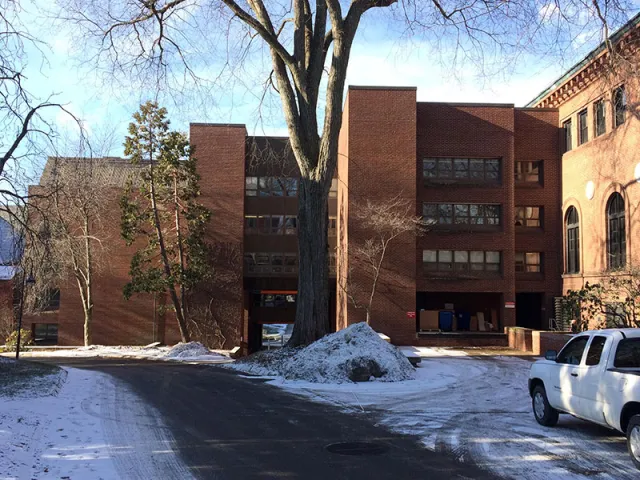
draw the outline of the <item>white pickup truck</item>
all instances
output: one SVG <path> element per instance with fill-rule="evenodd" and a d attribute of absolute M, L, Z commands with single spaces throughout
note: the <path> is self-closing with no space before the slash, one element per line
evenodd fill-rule
<path fill-rule="evenodd" d="M 580 333 L 570 340 L 559 353 L 551 351 L 546 352 L 545 359 L 535 362 L 530 369 L 529 386 L 534 416 L 540 425 L 552 427 L 557 423 L 560 413 L 567 413 L 579 418 L 613 429 L 626 434 L 628 449 L 636 466 L 640 470 L 640 329 L 609 329 Z"/>

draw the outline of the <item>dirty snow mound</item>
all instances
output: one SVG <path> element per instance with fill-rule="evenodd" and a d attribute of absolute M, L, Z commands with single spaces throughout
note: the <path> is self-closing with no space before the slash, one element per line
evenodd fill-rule
<path fill-rule="evenodd" d="M 245 372 L 280 376 L 290 380 L 300 380 L 317 383 L 339 383 L 374 380 L 391 382 L 414 379 L 415 371 L 405 356 L 394 346 L 381 339 L 378 334 L 365 323 L 358 323 L 338 332 L 328 335 L 304 348 L 277 353 L 261 352 L 255 360 L 251 356 L 245 361 L 237 362 L 231 367 Z"/>
<path fill-rule="evenodd" d="M 180 343 L 174 346 L 164 357 L 171 358 L 188 358 L 205 356 L 209 355 L 213 356 L 217 354 L 214 354 L 206 347 L 202 344 L 198 342 L 190 342 L 186 343 Z"/>

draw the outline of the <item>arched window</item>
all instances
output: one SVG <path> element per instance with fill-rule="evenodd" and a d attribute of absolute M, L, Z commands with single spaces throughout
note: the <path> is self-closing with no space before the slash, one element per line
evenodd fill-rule
<path fill-rule="evenodd" d="M 626 237 L 624 200 L 620 193 L 615 192 L 610 197 L 607 204 L 607 247 L 608 269 L 614 269 L 624 267 L 626 263 Z"/>
<path fill-rule="evenodd" d="M 579 218 L 577 210 L 575 207 L 571 206 L 567 211 L 565 219 L 566 243 L 566 273 L 578 273 L 580 270 L 580 252 L 579 229 Z"/>

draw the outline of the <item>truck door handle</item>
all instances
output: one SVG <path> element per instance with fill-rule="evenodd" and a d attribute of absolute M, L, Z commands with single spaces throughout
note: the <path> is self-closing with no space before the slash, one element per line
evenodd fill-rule
<path fill-rule="evenodd" d="M 571 373 L 571 376 L 574 377 L 578 377 L 578 374 L 576 373 Z"/>

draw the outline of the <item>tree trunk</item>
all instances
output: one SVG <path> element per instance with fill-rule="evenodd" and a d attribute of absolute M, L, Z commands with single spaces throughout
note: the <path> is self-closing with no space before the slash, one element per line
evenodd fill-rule
<path fill-rule="evenodd" d="M 85 310 L 84 315 L 84 345 L 89 347 L 92 343 L 92 307 L 88 308 L 90 309 Z"/>
<path fill-rule="evenodd" d="M 156 201 L 155 186 L 153 174 L 153 160 L 150 163 L 150 194 L 151 206 L 153 213 L 154 225 L 156 232 L 161 257 L 166 278 L 171 278 L 171 269 L 166 249 L 158 211 L 158 206 Z M 167 287 L 173 304 L 181 336 L 181 340 L 184 344 L 190 341 L 190 337 L 181 302 L 176 291 L 175 285 L 172 284 Z"/>
<path fill-rule="evenodd" d="M 85 244 L 86 276 L 85 282 L 86 286 L 86 304 L 84 309 L 85 313 L 84 330 L 84 343 L 86 347 L 92 344 L 92 314 L 93 310 L 92 297 L 92 255 L 91 242 L 89 238 L 89 218 L 85 213 L 84 218 Z"/>
<path fill-rule="evenodd" d="M 325 186 L 320 182 L 305 178 L 301 178 L 299 192 L 298 221 L 298 238 L 299 256 L 298 289 L 296 317 L 293 333 L 288 345 L 293 346 L 307 345 L 327 334 L 330 329 L 329 314 L 329 302 L 328 241 L 327 237 L 328 207 Z"/>

